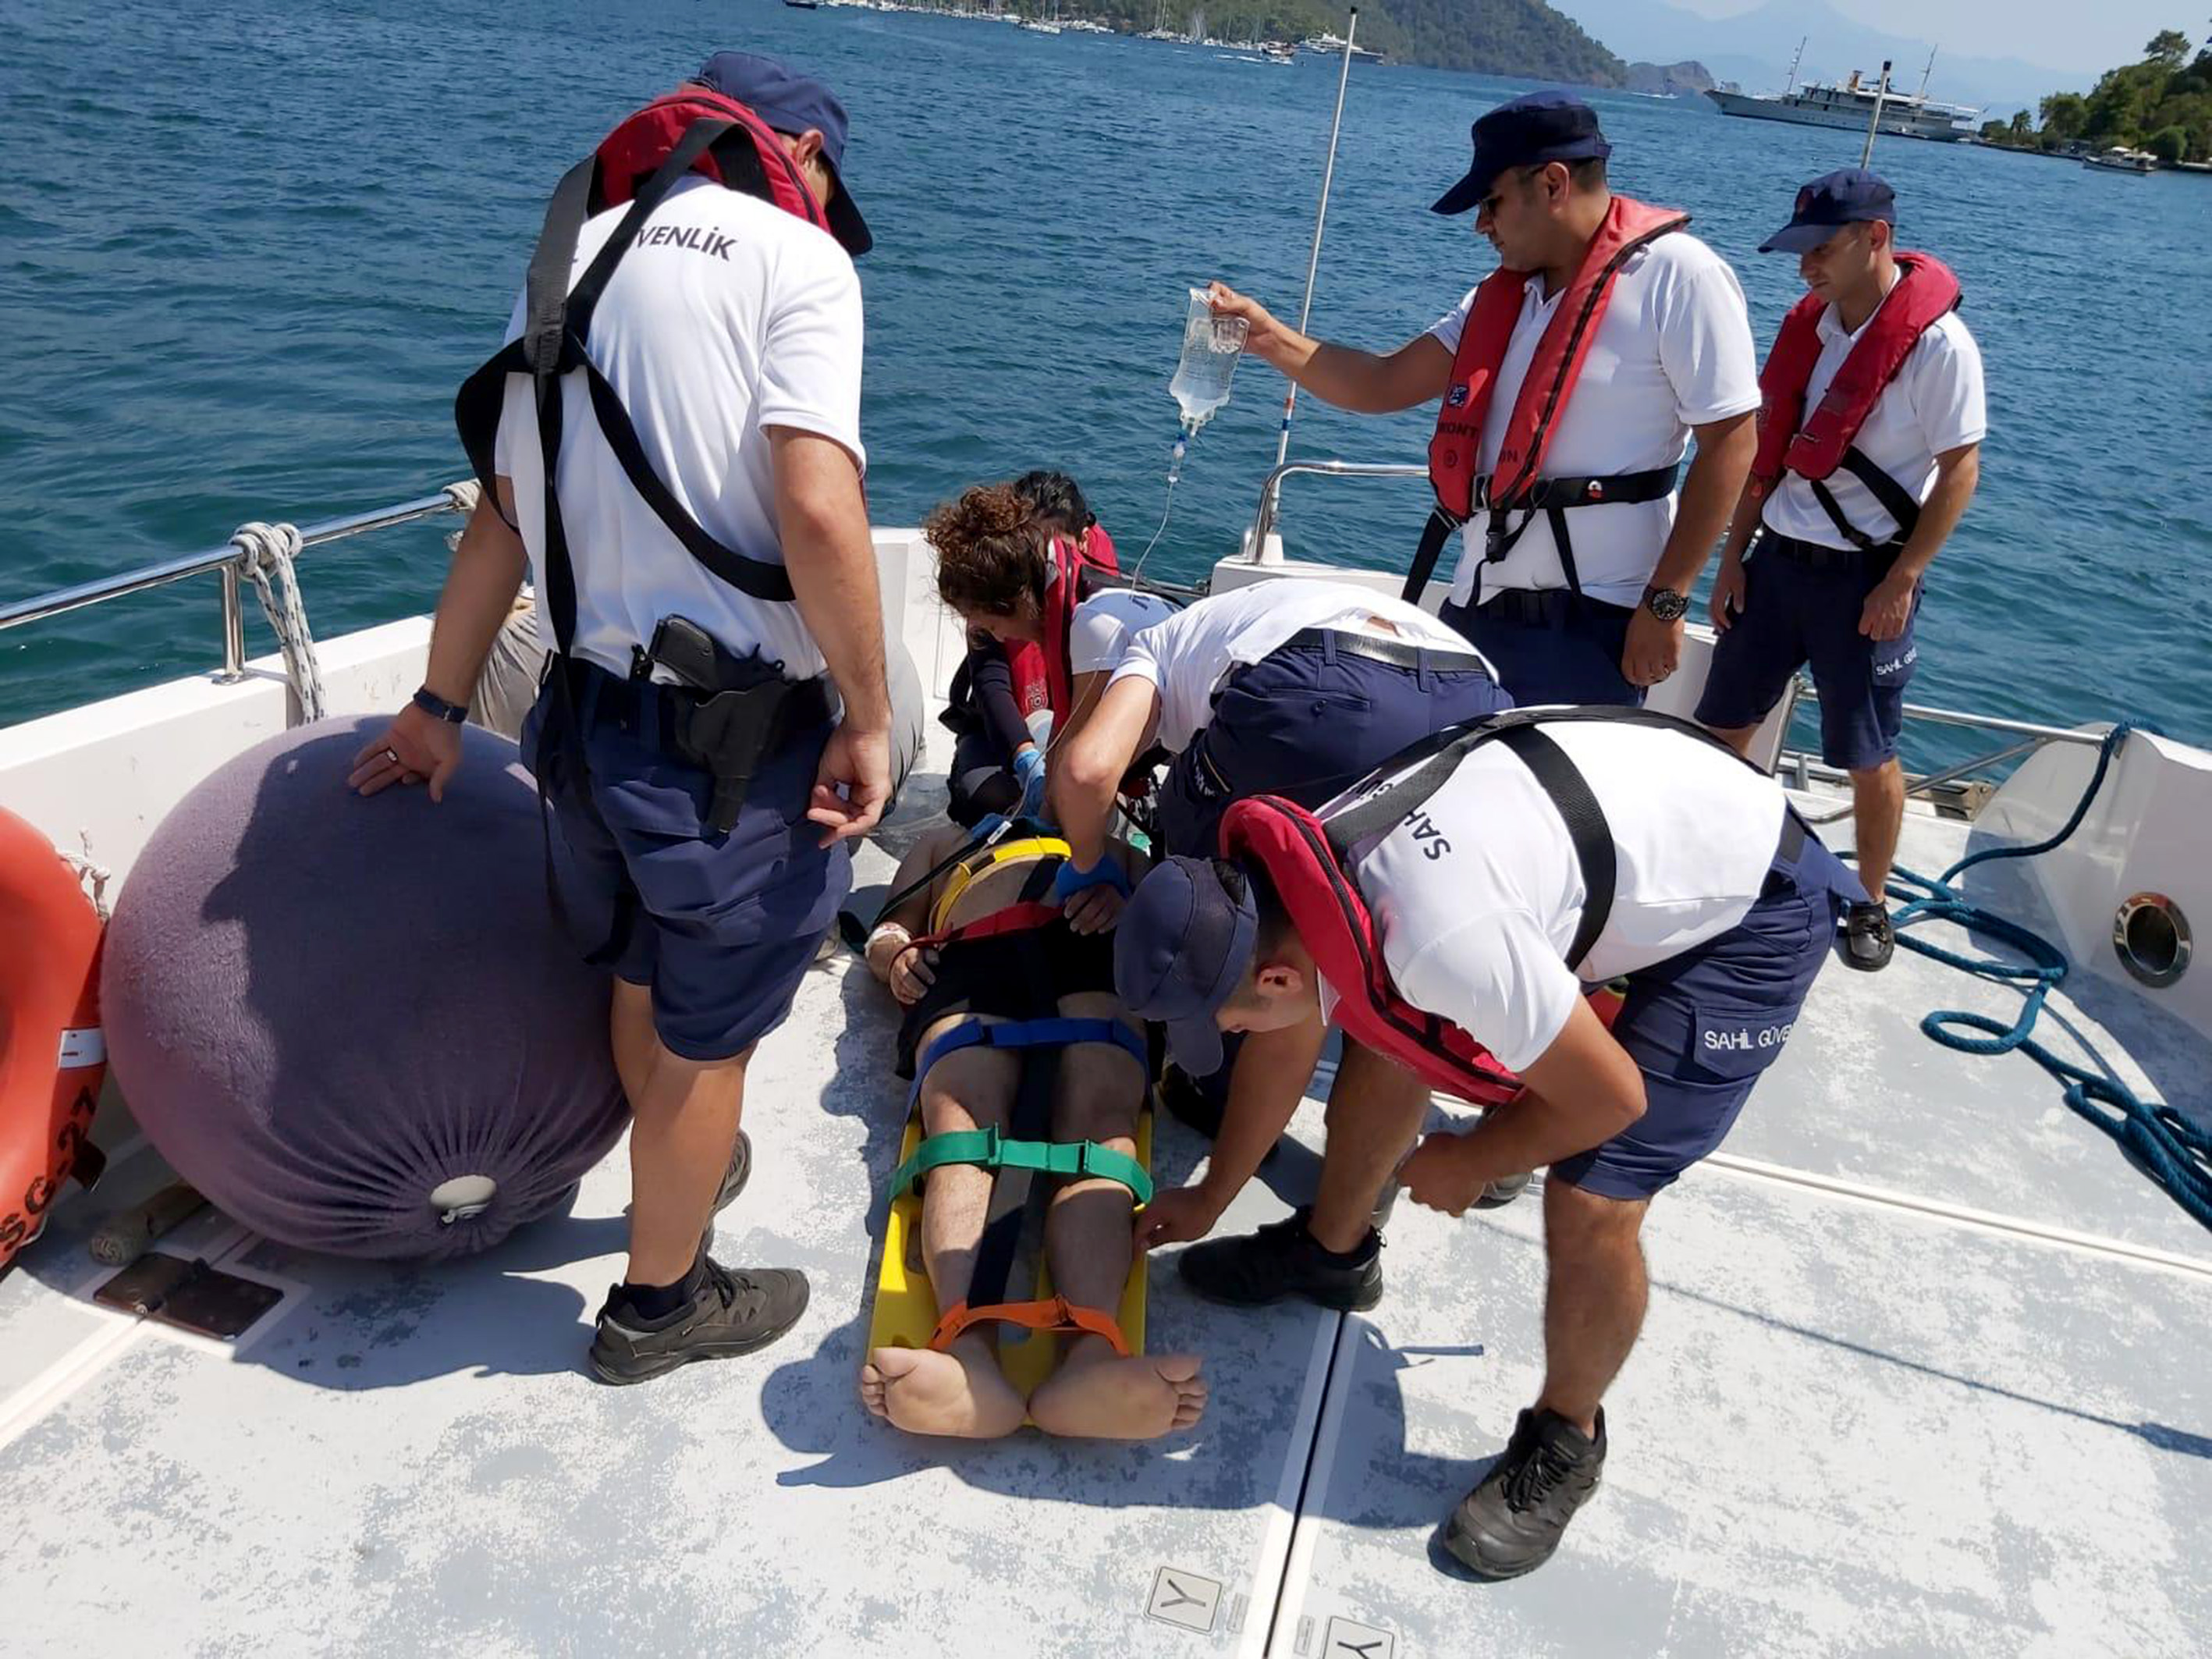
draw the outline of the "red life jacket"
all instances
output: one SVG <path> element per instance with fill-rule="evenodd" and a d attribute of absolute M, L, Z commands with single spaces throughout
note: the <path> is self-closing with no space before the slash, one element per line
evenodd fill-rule
<path fill-rule="evenodd" d="M 1403 1065 L 1438 1091 L 1482 1105 L 1500 1105 L 1518 1092 L 1518 1080 L 1464 1030 L 1404 1000 L 1390 981 L 1373 920 L 1352 879 L 1339 862 L 1319 817 L 1286 799 L 1262 794 L 1241 799 L 1228 808 L 1220 829 L 1223 857 L 1255 860 L 1265 868 L 1299 939 L 1338 998 L 1331 1018 L 1352 1038 Z"/>
<path fill-rule="evenodd" d="M 1899 252 L 1899 277 L 1845 357 L 1809 418 L 1804 415 L 1805 393 L 1822 349 L 1817 327 L 1826 304 L 1808 293 L 1788 312 L 1760 376 L 1762 399 L 1751 482 L 1755 498 L 1765 498 L 1789 471 L 1807 478 L 1833 522 L 1857 546 L 1876 544 L 1849 525 L 1822 483 L 1841 469 L 1860 478 L 1898 524 L 1899 537 L 1909 535 L 1918 514 L 1918 501 L 1855 447 L 1856 435 L 1924 331 L 1960 305 L 1961 287 L 1948 267 L 1925 253 Z"/>
<path fill-rule="evenodd" d="M 1048 707 L 1059 722 L 1072 714 L 1073 692 L 1069 638 L 1074 609 L 1100 588 L 1117 585 L 1118 564 L 1115 546 L 1103 527 L 1094 523 L 1075 538 L 1052 537 L 1042 611 L 1042 639 L 1037 642 L 1018 642 L 1007 646 L 1016 702 L 1024 718 Z"/>
<path fill-rule="evenodd" d="M 1488 410 L 1528 283 L 1541 275 L 1500 268 L 1480 283 L 1465 324 L 1429 449 L 1429 477 L 1437 502 L 1404 594 L 1417 602 L 1450 532 L 1485 507 L 1492 508 L 1487 558 L 1502 559 L 1539 509 L 1548 515 L 1570 588 L 1581 591 L 1561 514 L 1571 507 L 1659 500 L 1674 489 L 1674 468 L 1573 479 L 1547 479 L 1541 473 L 1547 450 L 1598 332 L 1616 277 L 1635 252 L 1690 223 L 1688 215 L 1615 195 L 1580 267 L 1544 330 L 1521 386 L 1492 473 L 1478 473 Z M 1505 531 L 1502 514 L 1508 508 L 1528 513 L 1517 530 Z"/>
<path fill-rule="evenodd" d="M 693 122 L 704 118 L 734 122 L 743 133 L 726 135 L 693 162 L 690 169 L 731 187 L 762 196 L 775 205 L 828 232 L 830 228 L 825 211 L 775 133 L 746 106 L 702 87 L 689 86 L 651 102 L 627 118 L 604 139 L 594 152 L 598 166 L 591 210 L 595 213 L 629 201 L 676 148 Z M 731 146 L 746 141 L 759 167 L 763 189 L 751 182 L 752 167 Z"/>

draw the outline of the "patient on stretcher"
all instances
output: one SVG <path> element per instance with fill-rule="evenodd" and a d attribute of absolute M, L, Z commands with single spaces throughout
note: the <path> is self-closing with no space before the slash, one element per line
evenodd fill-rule
<path fill-rule="evenodd" d="M 860 1379 L 866 1409 L 912 1432 L 980 1438 L 1006 1436 L 1029 1420 L 1049 1434 L 1128 1439 L 1152 1438 L 1196 1423 L 1207 1395 L 1196 1354 L 1126 1354 L 1114 1322 L 1133 1260 L 1133 1187 L 1108 1171 L 1119 1170 L 1144 1184 L 1133 1158 L 1139 1116 L 1149 1085 L 1141 1028 L 1126 1017 L 1112 991 L 1112 933 L 1075 934 L 1060 921 L 918 946 L 911 939 L 994 919 L 1035 919 L 1044 912 L 1009 907 L 1041 904 L 1038 863 L 1015 860 L 986 869 L 957 865 L 886 915 L 867 943 L 867 963 L 907 1011 L 898 1044 L 901 1076 L 921 1067 L 919 1107 L 926 1138 L 996 1128 L 1017 1141 L 1025 1138 L 1015 1117 L 1024 1066 L 1044 1063 L 1050 1073 L 1048 1121 L 1029 1133 L 1061 1146 L 1094 1143 L 1085 1159 L 1094 1172 L 1060 1177 L 1045 1221 L 1044 1251 L 1054 1288 L 1082 1324 L 1061 1334 L 1059 1364 L 1027 1399 L 1000 1367 L 999 1325 L 991 1319 L 939 1333 L 939 1347 L 879 1346 L 868 1352 Z M 921 1254 L 938 1306 L 956 1328 L 967 1307 L 1004 1301 L 1000 1286 L 975 1285 L 980 1262 L 988 1278 L 994 1249 L 986 1237 L 994 1172 L 967 1162 L 930 1166 L 921 1189 Z M 1053 1049 L 991 1046 L 969 1027 L 1014 1026 L 1042 1019 L 1079 1039 Z M 950 824 L 917 846 L 899 870 L 891 891 L 899 893 L 965 842 L 969 834 Z M 1138 854 L 1115 848 L 1132 879 L 1140 870 Z"/>

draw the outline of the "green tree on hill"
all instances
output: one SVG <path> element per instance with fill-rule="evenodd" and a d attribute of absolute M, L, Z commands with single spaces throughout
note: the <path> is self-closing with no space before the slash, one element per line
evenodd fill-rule
<path fill-rule="evenodd" d="M 1984 141 L 2000 145 L 2059 149 L 2077 143 L 2098 148 L 2121 146 L 2146 148 L 2166 161 L 2212 160 L 2212 40 L 2191 58 L 2190 40 L 2180 30 L 2161 30 L 2145 44 L 2143 60 L 2107 70 L 2087 94 L 2057 92 L 2039 100 L 2040 128 L 2030 131 L 2024 112 L 2009 124 L 1989 122 L 1983 128 Z"/>

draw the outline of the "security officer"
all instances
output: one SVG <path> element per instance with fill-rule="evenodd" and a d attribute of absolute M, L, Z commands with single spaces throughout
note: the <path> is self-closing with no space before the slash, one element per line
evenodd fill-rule
<path fill-rule="evenodd" d="M 1607 143 L 1589 106 L 1562 92 L 1516 97 L 1475 121 L 1471 168 L 1432 208 L 1443 215 L 1477 210 L 1475 228 L 1497 249 L 1501 267 L 1426 332 L 1387 356 L 1313 339 L 1281 323 L 1255 301 L 1216 283 L 1211 295 L 1216 314 L 1247 319 L 1249 348 L 1322 399 L 1360 412 L 1389 412 L 1442 399 L 1430 461 L 1438 502 L 1407 593 L 1415 599 L 1452 527 L 1465 522 L 1465 547 L 1445 617 L 1484 653 L 1519 703 L 1637 702 L 1677 665 L 1688 593 L 1740 490 L 1750 458 L 1757 393 L 1747 314 L 1735 276 L 1718 255 L 1681 229 L 1687 217 L 1613 194 L 1607 182 Z M 1676 473 L 1692 434 L 1698 451 L 1677 496 Z"/>
<path fill-rule="evenodd" d="M 1545 1167 L 1547 1373 L 1499 1462 L 1453 1512 L 1443 1546 L 1484 1577 L 1514 1577 L 1542 1564 L 1596 1485 L 1607 1446 L 1601 1398 L 1638 1339 L 1648 1290 L 1638 1234 L 1651 1198 L 1723 1141 L 1763 1070 L 1781 1050 L 1857 883 L 1788 809 L 1782 790 L 1694 726 L 1634 712 L 1539 709 L 1496 717 L 1382 769 L 1320 811 L 1320 837 L 1239 832 L 1280 811 L 1257 801 L 1233 810 L 1224 830 L 1229 859 L 1170 859 L 1142 880 L 1120 919 L 1115 987 L 1132 1013 L 1163 1024 L 1179 1064 L 1203 1068 L 1231 1030 L 1245 1032 L 1238 1086 L 1202 1180 L 1156 1198 L 1137 1219 L 1141 1243 L 1203 1238 L 1289 1122 L 1308 1082 L 1325 1019 L 1423 1075 L 1413 1091 L 1331 1116 L 1322 1185 L 1340 1168 L 1364 1170 L 1370 1203 L 1419 1130 L 1430 1084 L 1473 1075 L 1472 1042 L 1518 1073 L 1526 1088 L 1468 1132 L 1430 1134 L 1403 1164 L 1405 1191 L 1419 1203 L 1459 1215 L 1502 1176 Z M 1378 1238 L 1325 1243 L 1303 1211 L 1254 1235 L 1197 1245 L 1180 1259 L 1184 1280 L 1213 1299 L 1254 1304 L 1295 1296 L 1340 1309 L 1371 1307 L 1382 1292 Z M 1379 997 L 1340 907 L 1346 890 L 1362 896 L 1395 1005 Z M 1618 977 L 1628 988 L 1609 1035 L 1584 993 Z"/>
<path fill-rule="evenodd" d="M 781 1020 L 850 880 L 848 841 L 873 826 L 888 796 L 890 714 L 876 568 L 860 483 L 861 301 L 852 260 L 871 240 L 843 179 L 846 112 L 824 86 L 770 58 L 723 52 L 689 82 L 621 125 L 556 197 L 533 270 L 567 271 L 569 292 L 533 283 L 516 309 L 508 346 L 464 387 L 456 414 L 487 490 L 458 549 L 439 606 L 424 688 L 358 758 L 350 781 L 362 793 L 422 781 L 437 799 L 459 762 L 462 706 L 529 563 L 554 663 L 523 741 L 570 854 L 553 896 L 614 970 L 611 1047 L 634 1114 L 629 1269 L 600 1311 L 590 1361 L 604 1381 L 640 1382 L 691 1360 L 748 1352 L 788 1330 L 807 1303 L 806 1279 L 793 1270 L 725 1268 L 706 1252 L 714 1212 L 744 1176 L 738 1130 L 747 1061 L 759 1039 Z"/>
<path fill-rule="evenodd" d="M 1799 191 L 1792 219 L 1759 249 L 1796 253 L 1808 292 L 1786 318 L 1761 378 L 1765 400 L 1753 473 L 1736 510 L 1710 604 L 1720 638 L 1697 717 L 1742 749 L 1798 668 L 1808 662 L 1818 696 L 1824 760 L 1851 778 L 1858 870 L 1869 897 L 1847 918 L 1844 961 L 1861 970 L 1879 970 L 1892 959 L 1894 936 L 1882 897 L 1900 832 L 1905 790 L 1897 752 L 1905 689 L 1918 659 L 1914 629 L 1924 574 L 1973 496 L 1986 421 L 1983 362 L 1958 311 L 1959 283 L 1929 255 L 1896 251 L 1894 193 L 1877 174 L 1850 168 L 1815 179 Z"/>

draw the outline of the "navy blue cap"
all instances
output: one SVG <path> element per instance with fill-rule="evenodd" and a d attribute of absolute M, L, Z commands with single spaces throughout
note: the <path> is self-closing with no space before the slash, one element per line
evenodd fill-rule
<path fill-rule="evenodd" d="M 1141 880 L 1122 911 L 1115 936 L 1115 987 L 1122 1005 L 1140 1019 L 1163 1024 L 1171 1058 L 1193 1078 L 1210 1076 L 1222 1066 L 1223 1044 L 1215 1014 L 1240 986 L 1252 962 L 1256 945 L 1257 912 L 1249 889 L 1231 895 L 1209 860 L 1178 856 L 1165 860 Z"/>
<path fill-rule="evenodd" d="M 844 107 L 827 87 L 771 56 L 726 50 L 710 56 L 692 80 L 751 109 L 769 127 L 789 136 L 816 130 L 822 133 L 822 153 L 839 185 L 825 212 L 834 234 L 852 256 L 862 255 L 872 246 L 872 237 L 858 210 L 844 176 L 843 155 L 848 121 Z"/>
<path fill-rule="evenodd" d="M 1759 252 L 1805 252 L 1823 244 L 1842 228 L 1854 223 L 1878 221 L 1895 225 L 1894 192 L 1883 179 L 1870 171 L 1851 168 L 1836 171 L 1813 180 L 1798 191 L 1790 222 L 1759 246 Z"/>
<path fill-rule="evenodd" d="M 1528 94 L 1501 104 L 1476 120 L 1472 126 L 1473 159 L 1468 173 L 1431 206 L 1435 213 L 1452 216 L 1478 207 L 1490 193 L 1498 176 L 1513 168 L 1555 161 L 1566 161 L 1607 157 L 1612 152 L 1592 108 L 1574 95 L 1559 90 Z"/>

